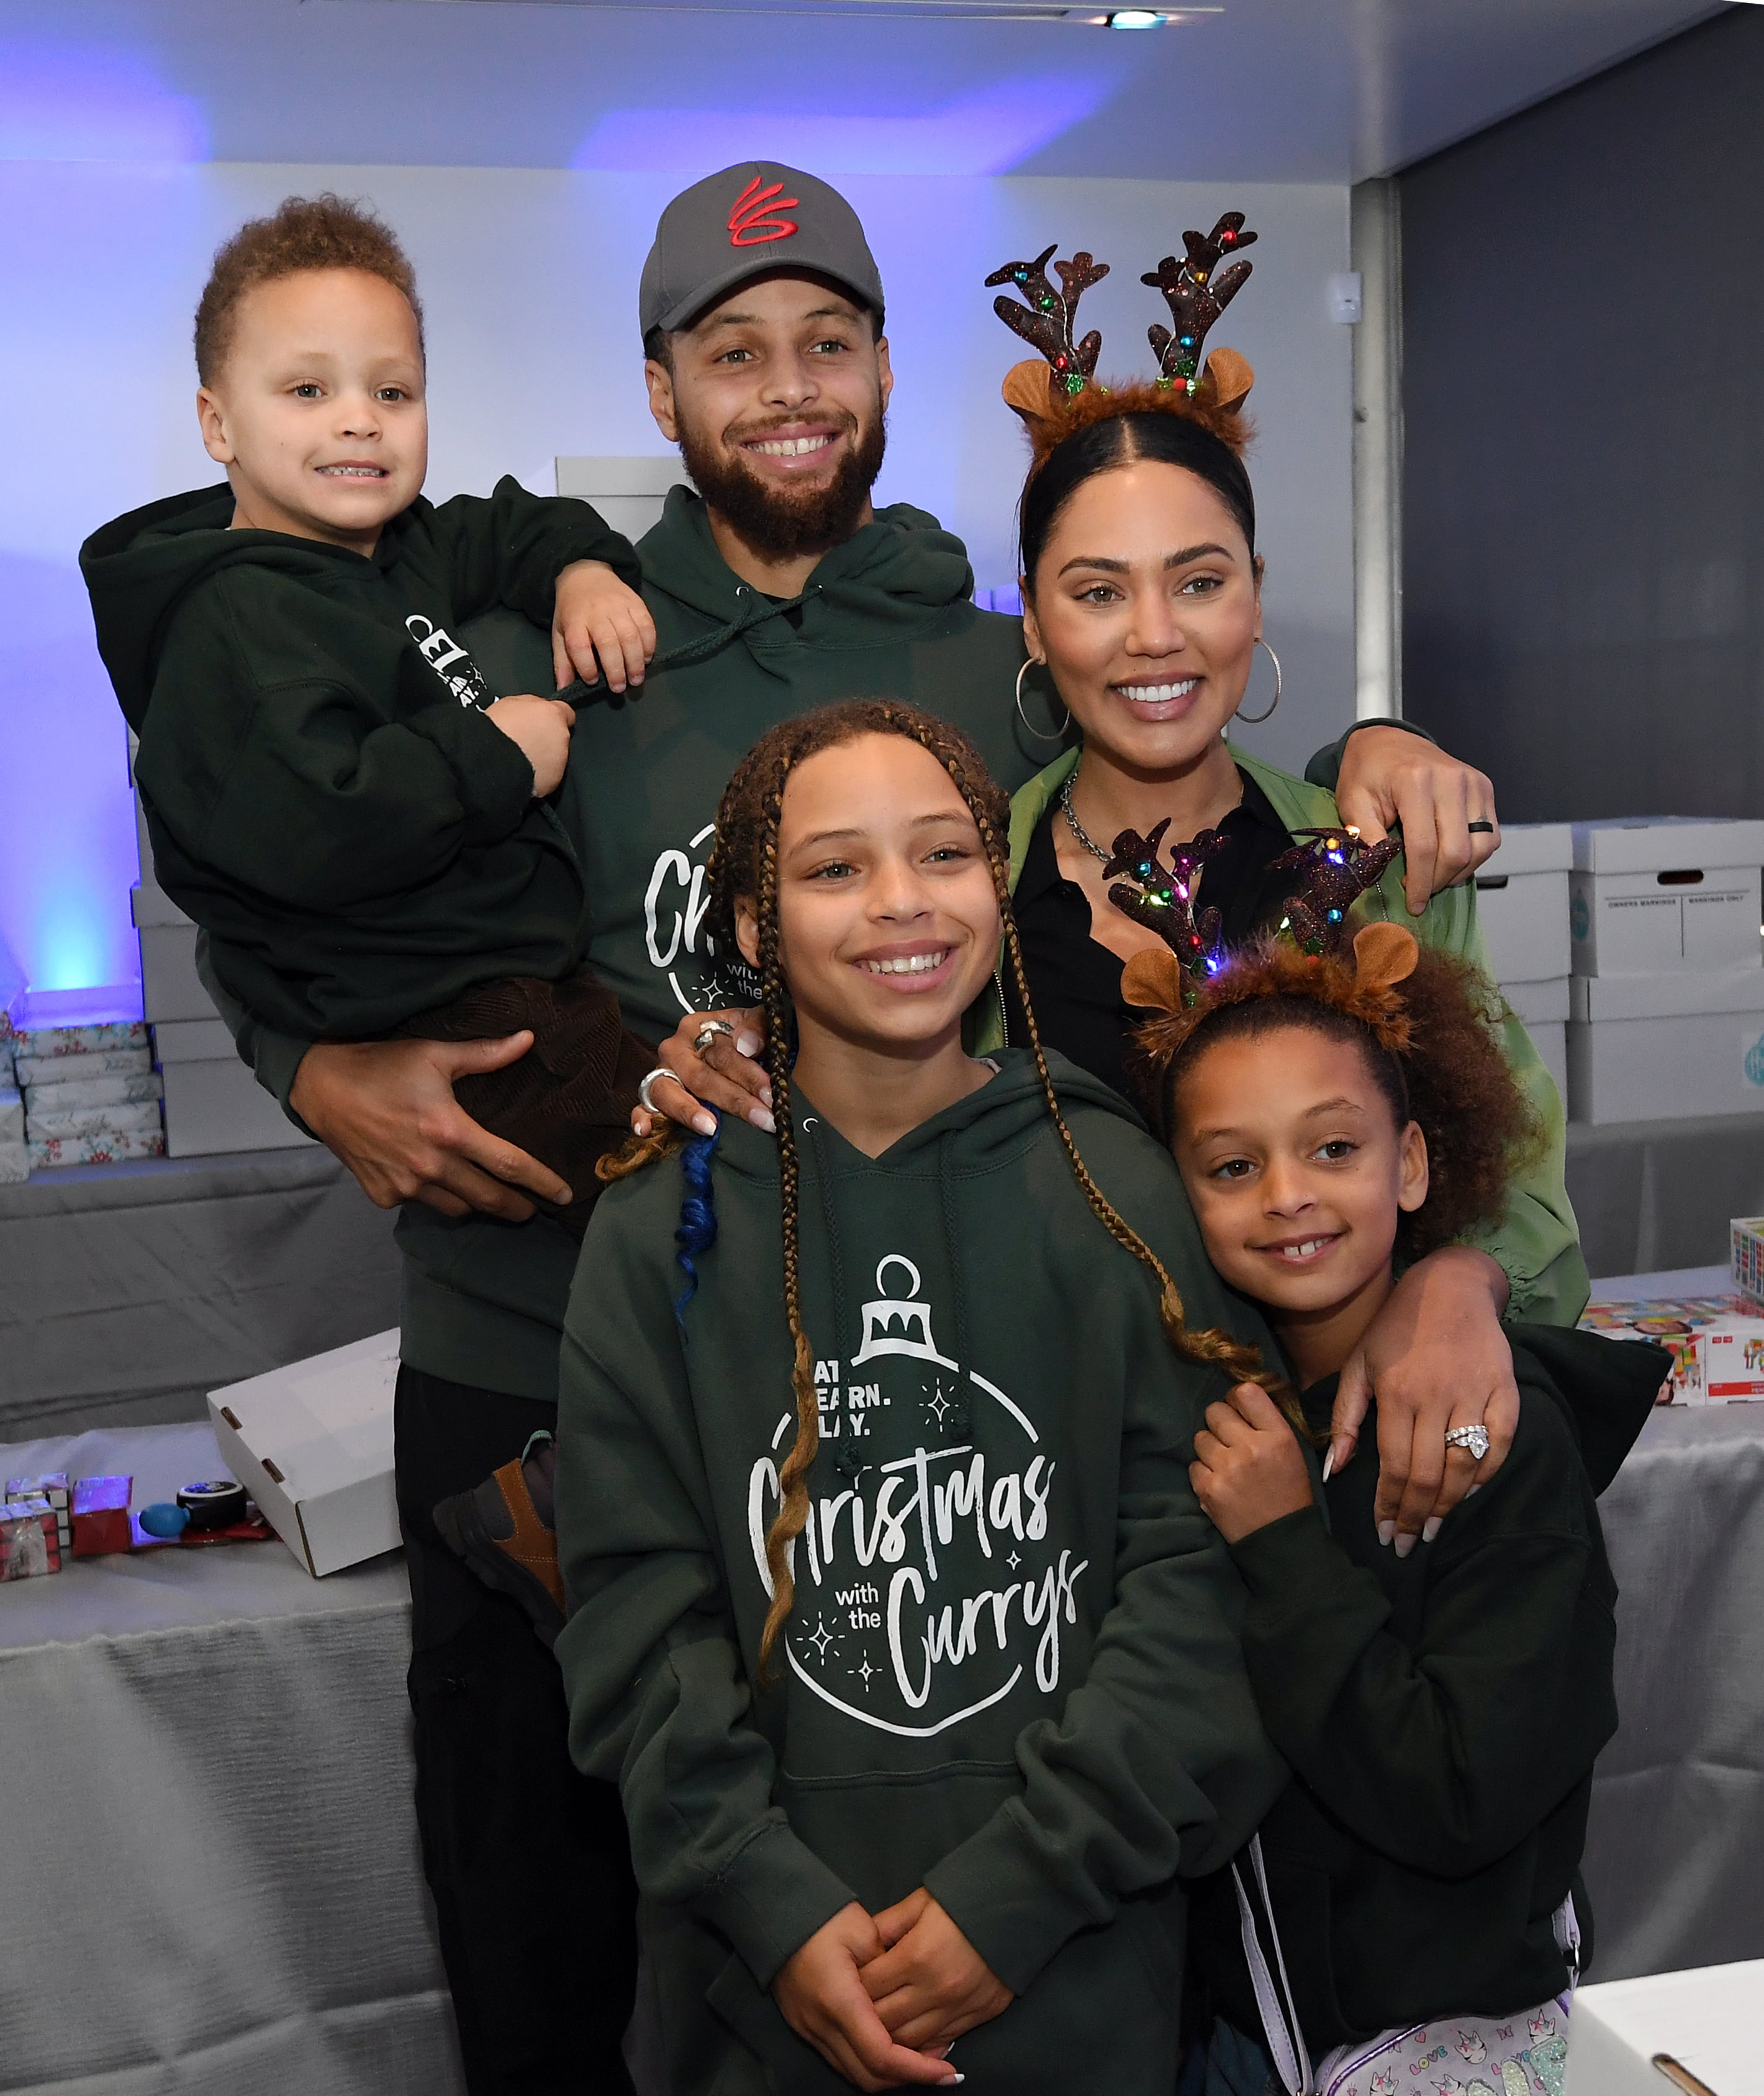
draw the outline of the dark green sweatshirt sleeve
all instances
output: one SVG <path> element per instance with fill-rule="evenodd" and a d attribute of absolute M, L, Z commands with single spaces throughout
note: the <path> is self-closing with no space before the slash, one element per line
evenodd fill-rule
<path fill-rule="evenodd" d="M 186 858 L 296 909 L 327 911 L 418 887 L 448 869 L 465 846 L 497 842 L 520 824 L 533 797 L 533 769 L 520 748 L 475 708 L 462 706 L 438 683 L 434 704 L 388 721 L 335 672 L 266 683 L 254 670 L 247 636 L 256 607 L 231 572 L 216 579 L 220 616 L 187 623 L 168 648 L 136 766 L 152 827 L 163 824 Z M 323 600 L 303 600 L 290 592 L 285 605 L 290 620 L 322 620 Z M 217 747 L 212 730 L 217 713 L 225 714 L 229 739 Z"/>
<path fill-rule="evenodd" d="M 1238 1640 L 1244 1596 L 1217 1533 L 1199 1509 L 1187 1477 L 1194 1434 L 1210 1398 L 1224 1395 L 1224 1379 L 1176 1361 L 1151 1311 L 1144 1337 L 1145 1360 L 1124 1434 L 1114 1603 L 1102 1626 L 1086 1677 L 1072 1692 L 1059 1718 L 1030 1724 L 1016 1742 L 1024 1788 L 928 1875 L 927 1884 L 988 1964 L 1016 1993 L 1024 1992 L 1071 1935 L 1111 1919 L 1122 1898 L 1219 1867 L 1248 1838 L 1287 1778 L 1256 1714 Z"/>
<path fill-rule="evenodd" d="M 1437 740 L 1416 723 L 1400 718 L 1377 716 L 1357 720 L 1349 725 L 1335 741 L 1315 753 L 1305 767 L 1303 776 L 1308 782 L 1333 793 L 1336 790 L 1341 764 L 1350 738 L 1361 729 L 1373 727 L 1395 727 L 1431 743 Z"/>
<path fill-rule="evenodd" d="M 1274 1741 L 1322 1804 L 1368 1847 L 1402 1865 L 1447 1878 L 1468 1876 L 1506 1854 L 1560 1802 L 1615 1730 L 1609 1600 L 1590 1576 L 1589 1496 L 1565 1427 L 1544 1399 L 1522 1421 L 1553 1443 L 1509 1477 L 1513 1461 L 1448 1518 L 1438 1540 L 1404 1562 L 1398 1576 L 1426 1589 L 1418 1649 L 1393 1632 L 1393 1608 L 1377 1578 L 1331 1539 L 1316 1509 L 1288 1516 L 1243 1539 L 1232 1552 L 1250 1592 L 1242 1644 L 1257 1701 Z"/>
<path fill-rule="evenodd" d="M 751 1697 L 708 1526 L 708 1489 L 670 1307 L 663 1288 L 619 1232 L 601 1228 L 597 1216 L 583 1254 L 602 1299 L 629 1303 L 632 1314 L 619 1324 L 634 1352 L 616 1378 L 566 1331 L 560 1373 L 557 1498 L 558 1552 L 572 1613 L 556 1648 L 570 1707 L 571 1753 L 583 1770 L 618 1782 L 631 1832 L 634 1871 L 647 1898 L 689 1911 L 720 1931 L 763 1989 L 787 1958 L 854 1896 L 797 1836 L 771 1797 L 778 1772 L 772 1745 L 751 1720 Z"/>
<path fill-rule="evenodd" d="M 534 496 L 512 477 L 503 478 L 490 497 L 456 496 L 435 508 L 430 526 L 449 570 L 456 614 L 462 621 L 501 607 L 519 612 L 538 627 L 550 628 L 556 581 L 561 569 L 579 560 L 605 562 L 634 591 L 642 583 L 641 566 L 629 541 L 612 529 L 587 503 L 570 497 Z"/>

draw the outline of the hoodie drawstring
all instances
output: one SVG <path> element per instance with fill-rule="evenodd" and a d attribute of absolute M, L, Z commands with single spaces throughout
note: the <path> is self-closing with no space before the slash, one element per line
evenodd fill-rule
<path fill-rule="evenodd" d="M 820 584 L 811 584 L 792 600 L 775 602 L 743 583 L 737 585 L 737 597 L 751 596 L 754 601 L 740 608 L 726 624 L 705 635 L 659 653 L 648 666 L 648 675 L 690 666 L 711 657 L 754 627 L 802 606 L 811 597 L 820 594 Z M 552 696 L 574 707 L 611 696 L 602 679 L 589 685 L 579 677 Z"/>

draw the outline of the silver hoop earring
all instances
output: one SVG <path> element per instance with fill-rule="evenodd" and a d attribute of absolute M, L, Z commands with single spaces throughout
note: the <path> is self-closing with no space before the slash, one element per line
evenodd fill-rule
<path fill-rule="evenodd" d="M 1253 644 L 1265 648 L 1273 666 L 1276 680 L 1273 697 L 1267 709 L 1259 716 L 1247 716 L 1239 712 L 1236 717 L 1240 722 L 1249 725 L 1260 724 L 1271 718 L 1280 703 L 1283 682 L 1279 659 L 1270 644 L 1259 636 Z"/>
<path fill-rule="evenodd" d="M 1046 744 L 1056 745 L 1063 745 L 1071 725 L 1070 708 L 1065 709 L 1065 718 L 1059 729 L 1051 733 L 1035 729 L 1028 719 L 1024 710 L 1022 689 L 1024 676 L 1032 666 L 1042 666 L 1036 658 L 1026 657 L 1020 667 L 1015 683 L 1015 712 L 1024 731 L 1034 739 Z"/>

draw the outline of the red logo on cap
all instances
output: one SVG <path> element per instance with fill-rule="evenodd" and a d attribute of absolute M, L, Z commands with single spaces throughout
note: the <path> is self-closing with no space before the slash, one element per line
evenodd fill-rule
<path fill-rule="evenodd" d="M 779 194 L 784 185 L 780 181 L 765 186 L 762 177 L 755 177 L 738 198 L 727 221 L 731 245 L 740 247 L 791 237 L 799 230 L 797 222 L 769 213 L 798 206 L 800 199 Z"/>

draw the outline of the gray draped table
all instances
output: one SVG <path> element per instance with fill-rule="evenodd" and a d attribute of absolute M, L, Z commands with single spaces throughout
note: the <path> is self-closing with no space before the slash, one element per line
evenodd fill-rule
<path fill-rule="evenodd" d="M 23 1185 L 0 1187 L 0 1437 L 11 1438 L 204 1417 L 207 1391 L 386 1329 L 400 1322 L 400 1264 L 391 1239 L 393 1216 L 374 1207 L 329 1152 L 313 1147 L 43 1171 Z"/>
<path fill-rule="evenodd" d="M 194 2096 L 198 2089 L 249 2087 L 273 2096 L 455 2096 L 462 2086 L 410 1809 L 408 1586 L 397 1557 L 313 1582 L 278 1542 L 72 1562 L 59 1577 L 0 1587 L 0 1761 L 11 1920 L 0 1963 L 0 2091 L 24 2096 Z M 1764 1412 L 1761 1406 L 1656 1413 L 1602 1507 L 1619 1583 L 1619 1734 L 1600 1763 L 1587 1859 L 1602 1978 L 1764 1955 Z M 5 1472 L 132 1470 L 138 1505 L 216 1467 L 206 1426 L 164 1426 L 0 1448 Z M 1719 1276 L 1653 1276 L 1632 1292 L 1707 1292 Z M 633 2039 L 640 2089 L 659 2090 L 641 2011 Z"/>

